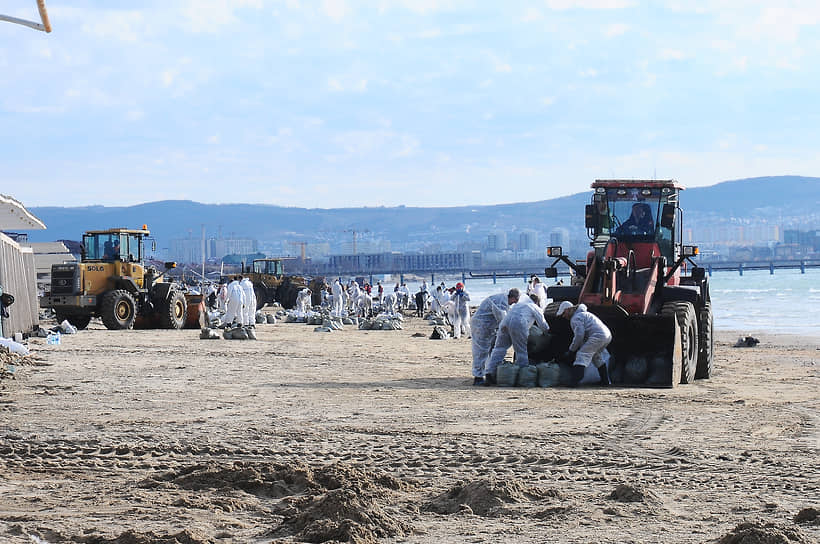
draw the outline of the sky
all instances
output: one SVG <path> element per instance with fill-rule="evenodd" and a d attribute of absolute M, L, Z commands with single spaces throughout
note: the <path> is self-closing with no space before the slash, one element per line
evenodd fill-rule
<path fill-rule="evenodd" d="M 692 188 L 745 177 L 776 175 L 820 175 L 820 5 L 816 1 L 694 0 L 551 0 L 516 2 L 440 0 L 143 0 L 139 1 L 46 0 L 53 31 L 49 34 L 0 21 L 0 191 L 30 206 L 122 206 L 167 199 L 183 199 L 209 203 L 258 203 L 314 208 L 373 206 L 452 206 L 536 201 L 587 191 L 595 178 L 674 178 Z M 6 0 L 0 14 L 37 20 L 36 0 Z"/>

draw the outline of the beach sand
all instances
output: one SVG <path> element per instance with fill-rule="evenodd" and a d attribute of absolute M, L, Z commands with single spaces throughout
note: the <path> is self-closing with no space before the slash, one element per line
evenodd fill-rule
<path fill-rule="evenodd" d="M 819 339 L 757 334 L 762 343 L 755 348 L 732 348 L 738 333 L 718 333 L 714 377 L 672 389 L 590 388 L 521 389 L 472 387 L 470 340 L 428 340 L 431 327 L 422 319 L 406 318 L 404 330 L 315 332 L 305 324 L 258 325 L 258 341 L 199 340 L 199 331 L 105 331 L 98 322 L 55 345 L 31 338 L 36 364 L 18 366 L 13 379 L 0 380 L 0 466 L 0 542 L 166 543 L 327 541 L 436 543 L 535 542 L 819 542 L 820 530 L 814 509 L 820 507 L 820 346 Z"/>

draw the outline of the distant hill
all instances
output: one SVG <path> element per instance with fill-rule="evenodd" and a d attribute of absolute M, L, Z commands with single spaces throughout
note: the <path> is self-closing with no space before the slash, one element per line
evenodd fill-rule
<path fill-rule="evenodd" d="M 563 226 L 575 233 L 583 230 L 583 207 L 589 200 L 590 192 L 543 201 L 485 206 L 467 206 L 440 208 L 376 207 L 329 209 L 306 209 L 257 204 L 205 204 L 189 201 L 160 201 L 125 207 L 92 206 L 88 207 L 34 207 L 29 209 L 47 224 L 49 230 L 29 232 L 31 241 L 47 241 L 59 239 L 79 239 L 83 231 L 113 227 L 136 227 L 146 224 L 163 246 L 169 239 L 186 237 L 190 231 L 195 239 L 200 236 L 201 226 L 205 223 L 208 236 L 214 236 L 220 226 L 224 236 L 248 237 L 263 240 L 311 240 L 344 238 L 344 229 L 368 230 L 382 238 L 401 244 L 411 240 L 448 243 L 469 240 L 483 240 L 488 232 L 496 228 L 508 231 L 523 228 L 532 228 L 544 233 L 557 226 Z M 728 181 L 712 186 L 686 190 L 682 198 L 686 223 L 732 217 L 761 219 L 805 217 L 817 217 L 820 209 L 820 177 L 777 176 Z"/>

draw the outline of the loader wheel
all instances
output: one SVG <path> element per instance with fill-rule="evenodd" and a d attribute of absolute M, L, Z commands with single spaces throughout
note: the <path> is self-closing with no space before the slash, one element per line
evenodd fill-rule
<path fill-rule="evenodd" d="M 552 317 L 556 316 L 557 311 L 562 301 L 557 301 L 549 303 L 545 308 L 544 311 L 544 317 Z"/>
<path fill-rule="evenodd" d="M 277 290 L 276 299 L 285 309 L 294 309 L 296 306 L 296 300 L 298 295 L 299 289 L 289 281 L 287 281 L 281 285 Z"/>
<path fill-rule="evenodd" d="M 698 322 L 700 334 L 699 351 L 695 379 L 710 379 L 713 368 L 714 345 L 713 324 L 713 315 L 711 309 L 711 304 L 708 302 L 700 309 Z"/>
<path fill-rule="evenodd" d="M 267 301 L 265 299 L 265 290 L 258 286 L 254 286 L 254 291 L 256 298 L 256 310 L 261 310 L 265 305 Z"/>
<path fill-rule="evenodd" d="M 681 350 L 682 354 L 681 365 L 681 379 L 680 383 L 685 384 L 691 383 L 694 380 L 699 350 L 698 349 L 698 333 L 696 317 L 694 308 L 691 303 L 682 301 L 665 302 L 660 313 L 665 316 L 674 316 L 678 323 L 681 335 Z"/>
<path fill-rule="evenodd" d="M 136 304 L 131 294 L 125 290 L 114 290 L 106 293 L 102 298 L 100 311 L 103 323 L 109 330 L 133 329 L 136 313 Z"/>
<path fill-rule="evenodd" d="M 91 315 L 65 315 L 60 313 L 56 313 L 55 318 L 58 324 L 63 322 L 64 320 L 68 320 L 70 324 L 77 328 L 79 330 L 84 330 L 88 325 L 91 319 Z"/>
<path fill-rule="evenodd" d="M 183 328 L 187 317 L 187 302 L 182 292 L 178 291 L 170 291 L 168 300 L 162 302 L 158 311 L 159 317 L 159 323 L 161 328 L 178 330 Z"/>

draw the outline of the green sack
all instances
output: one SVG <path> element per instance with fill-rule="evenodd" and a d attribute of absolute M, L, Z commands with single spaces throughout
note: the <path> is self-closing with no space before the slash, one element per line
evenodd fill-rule
<path fill-rule="evenodd" d="M 496 378 L 497 386 L 502 387 L 512 387 L 516 384 L 519 368 L 517 364 L 513 363 L 505 363 L 507 362 L 499 364 L 496 370 Z"/>
<path fill-rule="evenodd" d="M 553 362 L 549 363 L 542 363 L 537 366 L 538 375 L 537 382 L 539 387 L 553 387 L 561 385 L 561 368 L 559 364 Z"/>
<path fill-rule="evenodd" d="M 536 366 L 532 365 L 527 365 L 519 368 L 517 379 L 517 385 L 520 387 L 535 387 L 537 384 L 538 370 Z"/>

